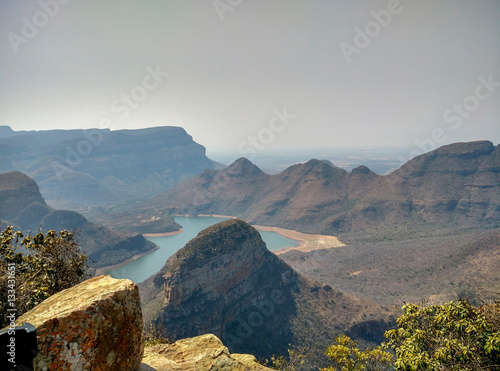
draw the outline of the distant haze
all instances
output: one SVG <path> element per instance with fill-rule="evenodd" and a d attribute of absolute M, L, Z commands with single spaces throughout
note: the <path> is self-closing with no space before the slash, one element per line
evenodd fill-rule
<path fill-rule="evenodd" d="M 270 150 L 316 148 L 403 146 L 424 152 L 452 142 L 485 139 L 500 143 L 500 1 L 484 0 L 375 0 L 297 1 L 291 0 L 139 1 L 17 0 L 0 2 L 0 125 L 9 125 L 15 130 L 98 128 L 122 129 L 169 125 L 181 126 L 210 152 L 225 151 L 251 158 Z"/>

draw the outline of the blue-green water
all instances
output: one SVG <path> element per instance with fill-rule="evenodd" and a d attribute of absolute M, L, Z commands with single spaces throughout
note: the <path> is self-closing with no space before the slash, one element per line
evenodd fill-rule
<path fill-rule="evenodd" d="M 181 248 L 201 231 L 206 228 L 221 221 L 227 220 L 227 218 L 209 217 L 174 217 L 175 221 L 181 225 L 183 229 L 182 233 L 170 236 L 160 237 L 146 237 L 161 248 L 149 254 L 143 256 L 121 267 L 106 273 L 115 278 L 127 278 L 137 283 L 141 282 L 159 271 L 163 266 L 168 258 Z M 296 241 L 282 236 L 274 232 L 259 231 L 269 250 L 274 251 L 283 248 L 297 246 Z"/>

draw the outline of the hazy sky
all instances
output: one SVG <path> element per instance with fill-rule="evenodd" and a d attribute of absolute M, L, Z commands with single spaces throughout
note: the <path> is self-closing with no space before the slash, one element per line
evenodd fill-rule
<path fill-rule="evenodd" d="M 391 0 L 387 1 L 339 0 L 322 1 L 306 0 L 189 0 L 103 1 L 81 0 L 9 0 L 0 2 L 0 125 L 8 125 L 16 130 L 88 128 L 124 129 L 168 125 L 181 126 L 210 151 L 225 149 L 245 155 L 266 149 L 362 146 L 404 146 L 430 148 L 451 142 L 487 139 L 500 143 L 500 0 Z"/>

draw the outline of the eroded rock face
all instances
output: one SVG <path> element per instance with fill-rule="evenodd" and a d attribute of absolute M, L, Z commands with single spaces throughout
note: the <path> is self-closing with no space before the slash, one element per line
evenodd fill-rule
<path fill-rule="evenodd" d="M 138 288 L 132 281 L 123 279 L 118 280 L 107 276 L 100 276 L 88 280 L 52 296 L 19 318 L 17 323 L 27 322 L 33 324 L 37 330 L 39 352 L 34 362 L 37 370 L 136 370 L 140 364 L 144 352 L 143 331 L 143 323 Z"/>
<path fill-rule="evenodd" d="M 207 334 L 195 337 L 179 340 L 172 344 L 160 344 L 146 347 L 144 354 L 143 363 L 138 371 L 206 371 L 232 370 L 237 371 L 265 371 L 270 369 L 259 364 L 256 360 L 254 356 L 245 354 L 230 354 L 227 347 L 215 336 L 211 334 Z"/>
<path fill-rule="evenodd" d="M 170 306 L 175 307 L 197 295 L 207 296 L 209 300 L 223 299 L 230 289 L 244 281 L 261 268 L 264 261 L 265 246 L 257 233 L 251 233 L 249 226 L 237 221 L 231 221 L 223 226 L 218 226 L 207 232 L 206 238 L 202 240 L 198 239 L 188 244 L 178 256 L 178 264 L 170 269 L 164 277 L 165 297 Z M 206 263 L 210 265 L 210 270 L 206 269 Z M 217 235 L 216 230 L 223 231 Z"/>
<path fill-rule="evenodd" d="M 207 228 L 169 259 L 157 276 L 151 278 L 149 284 L 158 288 L 158 293 L 148 299 L 152 304 L 145 306 L 145 312 L 157 311 L 150 316 L 166 337 L 175 340 L 211 333 L 220 338 L 232 353 L 248 353 L 267 360 L 273 355 L 287 355 L 289 345 L 315 347 L 313 352 L 323 358 L 323 353 L 336 334 L 345 333 L 361 334 L 356 341 L 369 332 L 354 332 L 354 326 L 362 326 L 368 319 L 373 320 L 368 327 L 381 336 L 389 320 L 387 314 L 373 302 L 344 294 L 329 286 L 309 280 L 301 276 L 267 249 L 258 232 L 250 224 L 238 219 L 232 219 Z M 322 367 L 320 363 L 310 364 L 311 369 Z"/>
<path fill-rule="evenodd" d="M 163 277 L 165 304 L 155 322 L 164 329 L 164 336 L 174 340 L 211 333 L 222 339 L 232 352 L 250 353 L 259 355 L 276 353 L 277 349 L 285 351 L 293 336 L 289 324 L 290 318 L 295 312 L 295 305 L 292 292 L 299 290 L 298 275 L 276 256 L 268 251 L 258 232 L 250 225 L 240 219 L 232 219 L 215 225 L 206 229 L 168 260 L 169 267 Z"/>

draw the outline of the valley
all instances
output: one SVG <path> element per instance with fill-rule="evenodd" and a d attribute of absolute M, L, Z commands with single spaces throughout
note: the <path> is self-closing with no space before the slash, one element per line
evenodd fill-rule
<path fill-rule="evenodd" d="M 380 340 L 382 332 L 391 326 L 394 319 L 389 311 L 371 300 L 352 294 L 343 292 L 324 284 L 302 276 L 267 249 L 255 228 L 240 219 L 230 219 L 207 228 L 167 260 L 159 272 L 139 285 L 141 294 L 145 304 L 143 310 L 146 322 L 153 322 L 168 338 L 177 339 L 204 333 L 212 333 L 221 338 L 232 352 L 249 351 L 259 357 L 269 357 L 275 352 L 284 353 L 291 343 L 296 346 L 308 346 L 319 357 L 315 362 L 323 363 L 320 350 L 328 343 L 331 334 L 346 332 L 366 344 Z"/>
<path fill-rule="evenodd" d="M 244 157 L 225 167 L 204 156 L 204 150 L 178 128 L 103 133 L 101 138 L 117 145 L 112 149 L 97 149 L 65 178 L 58 181 L 35 155 L 40 151 L 46 160 L 57 157 L 54 150 L 80 143 L 90 133 L 72 132 L 42 133 L 37 145 L 25 154 L 2 147 L 0 164 L 11 171 L 0 174 L 0 225 L 11 225 L 28 233 L 41 229 L 67 229 L 76 231 L 79 243 L 91 259 L 97 274 L 109 274 L 117 278 L 128 278 L 139 284 L 145 322 L 173 340 L 209 333 L 219 336 L 231 352 L 250 353 L 262 358 L 285 353 L 290 344 L 295 348 L 306 347 L 319 356 L 334 336 L 346 333 L 365 347 L 381 342 L 384 331 L 393 327 L 403 302 L 438 304 L 467 297 L 475 305 L 498 299 L 500 291 L 500 160 L 500 147 L 488 141 L 455 143 L 416 157 L 388 174 L 377 174 L 364 165 L 343 169 L 327 160 L 314 159 L 292 165 L 277 173 L 267 173 Z M 112 176 L 124 183 L 116 193 L 104 171 L 121 147 L 135 162 L 124 164 Z M 9 131 L 10 135 L 0 139 L 0 143 L 9 143 L 37 137 L 38 133 Z M 169 150 L 162 151 L 154 163 L 144 165 L 151 150 L 174 143 L 175 153 Z M 50 134 L 62 141 L 48 149 Z M 153 145 L 145 154 L 133 155 L 134 151 L 142 151 L 151 140 Z M 325 357 L 318 356 L 310 364 L 325 365 Z M 40 185 L 22 172 L 23 168 L 40 180 Z M 131 138 L 141 138 L 142 146 L 133 145 Z M 198 163 L 190 170 L 183 170 L 187 163 Z M 174 135 L 163 145 L 164 136 Z M 98 188 L 89 187 L 88 177 Z"/>
<path fill-rule="evenodd" d="M 0 326 L 1 333 L 0 370 L 29 369 L 44 370 L 219 371 L 396 371 L 421 370 L 500 371 L 500 1 L 390 1 L 254 1 L 232 0 L 194 1 L 95 1 L 39 0 L 1 2 L 0 27 L 3 31 L 0 100 Z"/>
<path fill-rule="evenodd" d="M 164 234 L 153 234 L 145 237 L 160 248 L 156 250 L 142 255 L 112 267 L 106 267 L 100 268 L 98 274 L 108 274 L 115 278 L 127 278 L 134 282 L 139 283 L 150 277 L 154 273 L 159 271 L 167 260 L 169 258 L 204 229 L 228 219 L 228 218 L 202 216 L 192 217 L 174 217 L 176 222 L 183 226 L 182 233 L 172 232 Z M 267 230 L 260 233 L 269 250 L 278 253 L 289 248 L 301 248 L 299 247 L 293 247 L 297 242 L 290 237 L 282 237 L 279 233 Z"/>

